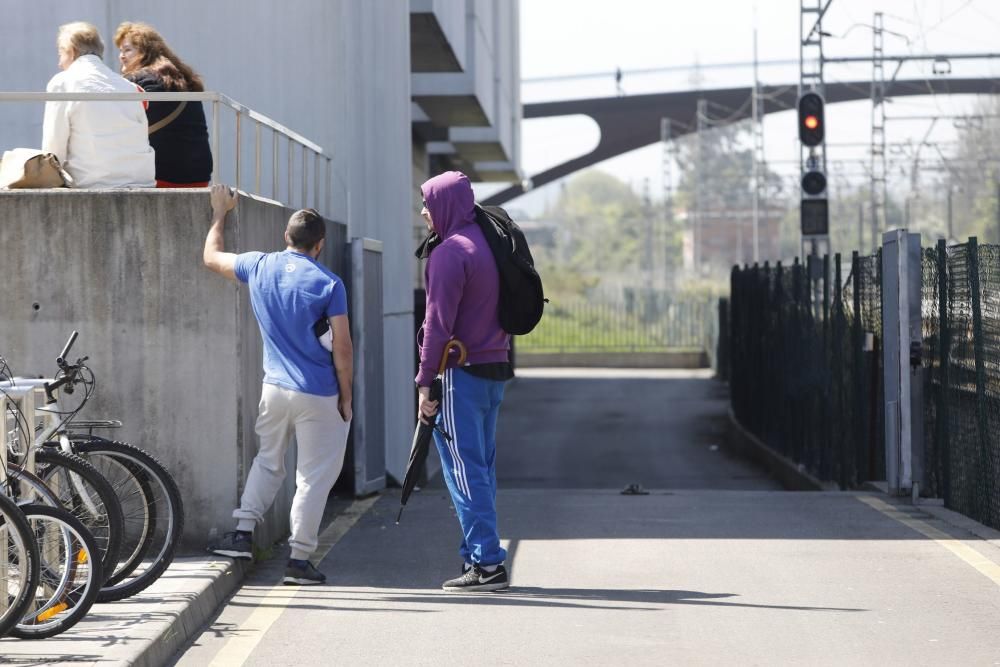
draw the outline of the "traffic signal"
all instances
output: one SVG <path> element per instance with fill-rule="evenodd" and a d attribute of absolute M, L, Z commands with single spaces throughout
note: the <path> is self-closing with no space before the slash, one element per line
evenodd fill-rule
<path fill-rule="evenodd" d="M 828 200 L 825 198 L 803 198 L 801 201 L 801 232 L 803 236 L 826 236 L 829 232 L 829 219 Z"/>
<path fill-rule="evenodd" d="M 824 99 L 816 92 L 807 92 L 800 97 L 798 103 L 798 114 L 799 138 L 803 145 L 810 147 L 817 146 L 823 142 L 825 130 L 824 109 Z"/>
<path fill-rule="evenodd" d="M 824 174 L 819 171 L 813 170 L 805 173 L 801 181 L 801 185 L 803 193 L 811 197 L 819 196 L 825 192 L 827 185 L 827 180 Z"/>

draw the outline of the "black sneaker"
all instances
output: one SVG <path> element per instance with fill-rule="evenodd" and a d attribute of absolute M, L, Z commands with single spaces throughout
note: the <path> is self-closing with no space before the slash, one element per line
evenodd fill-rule
<path fill-rule="evenodd" d="M 217 555 L 238 559 L 249 560 L 253 559 L 252 537 L 244 533 L 236 532 L 231 532 L 225 534 L 220 542 L 210 547 L 209 550 L 213 553 Z"/>
<path fill-rule="evenodd" d="M 310 562 L 306 562 L 305 566 L 299 566 L 289 563 L 285 572 L 283 583 L 287 585 L 318 585 L 326 582 L 326 575 L 319 571 Z"/>
<path fill-rule="evenodd" d="M 492 572 L 487 572 L 477 565 L 473 565 L 466 573 L 459 577 L 446 581 L 442 586 L 443 590 L 451 592 L 476 591 L 491 591 L 509 588 L 509 580 L 506 568 L 502 565 L 497 566 L 496 570 Z"/>

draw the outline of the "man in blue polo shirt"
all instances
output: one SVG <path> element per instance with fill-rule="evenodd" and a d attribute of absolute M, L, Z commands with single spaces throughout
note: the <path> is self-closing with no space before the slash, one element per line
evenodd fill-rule
<path fill-rule="evenodd" d="M 213 217 L 204 248 L 204 263 L 211 271 L 248 284 L 251 302 L 263 339 L 263 387 L 255 429 L 261 443 L 247 479 L 239 508 L 234 511 L 237 527 L 210 550 L 219 555 L 252 560 L 252 531 L 272 503 L 285 478 L 284 457 L 293 430 L 297 445 L 296 491 L 291 508 L 291 553 L 284 579 L 285 584 L 321 584 L 327 578 L 308 560 L 317 547 L 319 526 L 329 492 L 341 472 L 352 413 L 353 349 L 347 313 L 346 291 L 342 280 L 317 261 L 325 242 L 325 222 L 314 209 L 299 210 L 290 217 L 284 236 L 286 250 L 272 253 L 250 252 L 236 254 L 224 252 L 223 235 L 226 213 L 236 205 L 236 197 L 227 186 L 214 185 L 211 194 Z M 321 344 L 314 331 L 314 324 L 328 320 L 332 337 L 332 354 Z"/>

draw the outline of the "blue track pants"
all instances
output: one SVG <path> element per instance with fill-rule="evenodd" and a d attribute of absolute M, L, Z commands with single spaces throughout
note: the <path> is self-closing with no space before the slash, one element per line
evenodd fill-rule
<path fill-rule="evenodd" d="M 443 394 L 437 420 L 452 437 L 450 442 L 435 430 L 434 439 L 442 461 L 442 471 L 458 516 L 463 536 L 460 553 L 465 562 L 486 565 L 500 564 L 506 560 L 506 551 L 500 546 L 496 512 L 496 425 L 506 383 L 477 377 L 459 369 L 447 369 L 443 378 Z"/>

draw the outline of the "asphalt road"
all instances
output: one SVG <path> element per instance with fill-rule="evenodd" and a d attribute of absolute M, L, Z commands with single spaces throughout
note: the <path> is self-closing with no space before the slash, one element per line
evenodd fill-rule
<path fill-rule="evenodd" d="M 280 586 L 281 556 L 260 565 L 218 617 L 178 660 L 178 665 L 454 664 L 573 665 L 756 664 L 849 665 L 1000 664 L 1000 542 L 980 539 L 956 525 L 945 513 L 889 503 L 878 495 L 779 491 L 754 469 L 715 450 L 726 402 L 721 386 L 704 377 L 627 378 L 611 372 L 572 379 L 529 373 L 510 386 L 500 436 L 498 508 L 514 584 L 509 592 L 477 595 L 445 594 L 437 587 L 458 571 L 457 524 L 445 491 L 432 486 L 413 496 L 400 526 L 394 523 L 397 501 L 394 491 L 365 504 L 332 503 L 327 539 L 334 544 L 320 567 L 330 578 L 325 586 L 297 589 Z M 619 486 L 640 480 L 649 495 L 621 496 Z"/>

